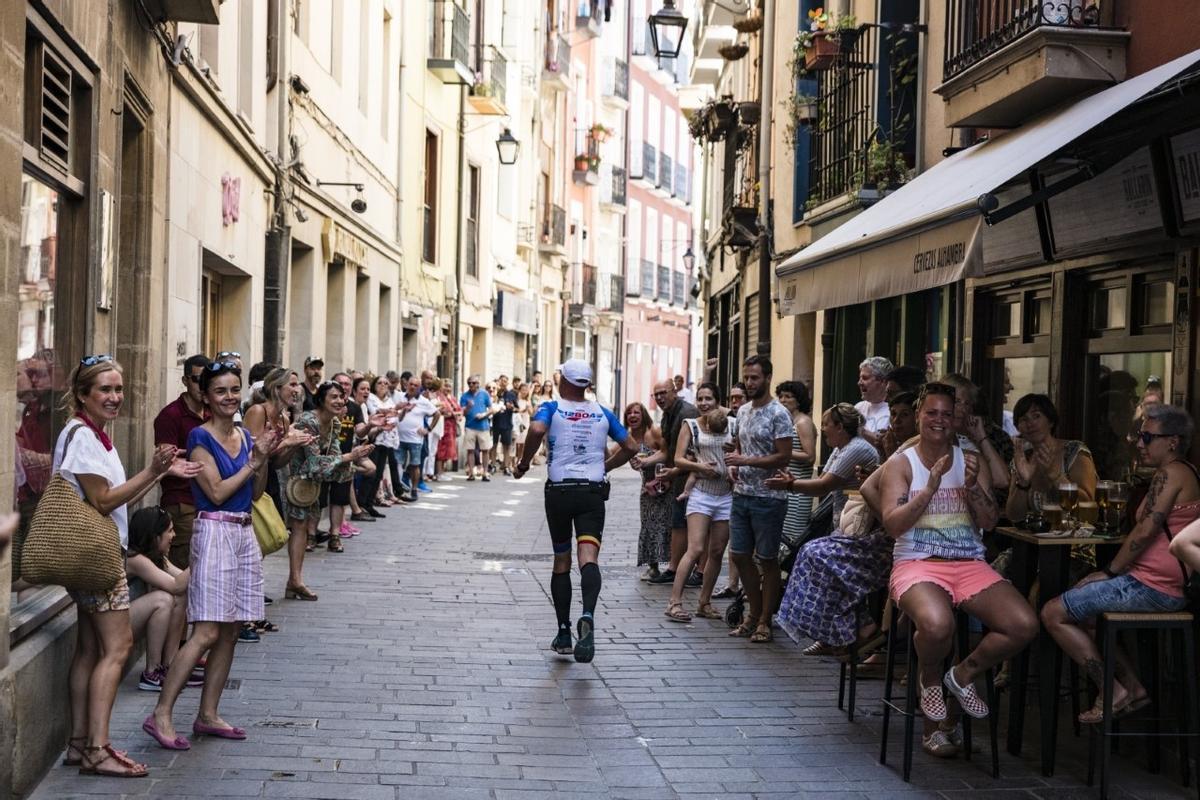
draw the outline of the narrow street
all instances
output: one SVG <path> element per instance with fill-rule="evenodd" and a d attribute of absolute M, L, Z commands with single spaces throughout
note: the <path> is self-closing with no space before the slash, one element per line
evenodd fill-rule
<path fill-rule="evenodd" d="M 549 653 L 555 622 L 548 598 L 549 546 L 540 503 L 541 469 L 521 482 L 500 477 L 487 484 L 445 481 L 413 508 L 395 507 L 337 554 L 310 554 L 305 577 L 321 599 L 316 604 L 279 600 L 267 611 L 282 630 L 239 648 L 222 709 L 225 718 L 250 730 L 248 742 L 197 740 L 189 753 L 161 751 L 139 730 L 157 695 L 136 690 L 136 669 L 122 684 L 113 719 L 113 742 L 153 768 L 150 779 L 130 781 L 80 777 L 73 768 L 55 767 L 32 796 L 40 800 L 86 797 L 210 798 L 243 797 L 391 800 L 414 798 L 699 798 L 806 797 L 1079 798 L 1096 796 L 1084 786 L 1087 740 L 1065 736 L 1057 776 L 1043 780 L 1033 760 L 1031 737 L 1024 760 L 1002 755 L 1000 780 L 987 773 L 985 727 L 977 726 L 977 742 L 985 748 L 972 763 L 934 761 L 917 750 L 912 785 L 903 784 L 895 767 L 878 766 L 878 681 L 862 684 L 859 719 L 852 725 L 836 707 L 837 667 L 831 662 L 803 657 L 786 637 L 763 647 L 728 638 L 723 622 L 670 623 L 662 614 L 669 589 L 640 582 L 635 567 L 638 483 L 632 470 L 620 470 L 609 506 L 596 660 L 588 666 Z M 1116 798 L 1187 796 L 1172 776 L 1157 776 L 1118 762 Z M 281 599 L 287 559 L 281 552 L 267 559 L 268 593 Z M 200 692 L 187 689 L 176 711 L 176 726 L 184 733 L 194 713 Z M 896 724 L 890 763 L 899 764 L 902 726 Z"/>

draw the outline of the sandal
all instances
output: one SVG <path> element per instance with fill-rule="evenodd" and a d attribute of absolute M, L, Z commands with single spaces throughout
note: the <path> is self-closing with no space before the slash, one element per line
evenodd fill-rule
<path fill-rule="evenodd" d="M 318 595 L 312 592 L 306 586 L 295 586 L 288 584 L 285 590 L 285 599 L 291 599 L 309 601 L 318 601 Z"/>
<path fill-rule="evenodd" d="M 682 603 L 670 603 L 667 610 L 663 613 L 674 622 L 686 623 L 692 621 L 692 615 L 684 610 Z"/>
<path fill-rule="evenodd" d="M 747 619 L 727 634 L 732 637 L 744 638 L 748 637 L 754 633 L 757 627 L 757 620 L 753 619 Z"/>
<path fill-rule="evenodd" d="M 1149 705 L 1151 700 L 1148 694 L 1136 699 L 1127 696 L 1124 702 L 1118 705 L 1114 703 L 1113 712 L 1113 720 L 1119 719 Z M 1099 724 L 1103 722 L 1103 695 L 1097 698 L 1096 704 L 1090 709 L 1078 715 L 1077 719 L 1082 724 Z"/>
<path fill-rule="evenodd" d="M 147 766 L 133 761 L 124 752 L 115 750 L 110 743 L 99 746 L 87 746 L 82 749 L 82 762 L 79 770 L 80 774 L 107 777 L 118 777 L 127 778 L 146 777 L 149 773 Z M 109 769 L 101 769 L 101 765 L 109 761 L 114 761 L 125 768 L 121 770 Z M 97 760 L 93 759 L 93 753 L 100 753 L 104 756 Z"/>
<path fill-rule="evenodd" d="M 805 656 L 836 656 L 844 654 L 846 650 L 846 647 L 830 645 L 822 642 L 815 642 L 803 650 L 801 654 Z"/>
<path fill-rule="evenodd" d="M 80 766 L 82 762 L 84 747 L 87 740 L 87 736 L 79 736 L 77 737 L 69 737 L 66 749 L 66 756 L 62 762 L 62 766 Z M 83 744 L 74 744 L 78 742 Z"/>
<path fill-rule="evenodd" d="M 264 619 L 253 622 L 252 624 L 255 630 L 259 632 L 278 632 L 281 628 L 268 620 Z"/>
<path fill-rule="evenodd" d="M 316 542 L 314 537 L 308 537 L 306 541 L 305 552 L 311 553 L 315 551 Z"/>
<path fill-rule="evenodd" d="M 748 640 L 752 643 L 769 643 L 774 641 L 773 633 L 769 626 L 765 628 L 759 626 L 751 635 Z"/>
<path fill-rule="evenodd" d="M 340 535 L 331 535 L 327 547 L 327 551 L 334 553 L 340 553 L 344 552 L 344 547 L 343 547 Z"/>
<path fill-rule="evenodd" d="M 707 619 L 723 619 L 723 614 L 719 611 L 709 602 L 699 606 L 699 607 L 695 613 L 695 616 Z"/>

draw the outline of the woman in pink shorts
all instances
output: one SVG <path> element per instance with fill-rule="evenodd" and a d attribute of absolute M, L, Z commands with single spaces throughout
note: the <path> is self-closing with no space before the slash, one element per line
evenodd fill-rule
<path fill-rule="evenodd" d="M 1022 650 L 1038 633 L 1038 621 L 1027 601 L 986 563 L 981 531 L 995 526 L 999 513 L 988 470 L 981 470 L 977 454 L 964 454 L 954 433 L 955 389 L 945 384 L 930 383 L 923 389 L 918 404 L 919 437 L 916 445 L 894 455 L 885 465 L 882 477 L 883 528 L 895 539 L 890 594 L 916 627 L 914 639 L 919 665 L 919 698 L 929 737 L 931 724 L 948 718 L 943 686 L 955 696 L 962 709 L 975 718 L 985 718 L 990 711 L 972 684 L 980 674 Z M 979 619 L 989 629 L 973 652 L 943 675 L 940 668 L 953 647 L 956 607 Z"/>

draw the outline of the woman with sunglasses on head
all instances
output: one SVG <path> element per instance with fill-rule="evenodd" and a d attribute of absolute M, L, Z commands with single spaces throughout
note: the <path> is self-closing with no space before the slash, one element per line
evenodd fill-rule
<path fill-rule="evenodd" d="M 227 680 L 241 624 L 264 618 L 263 581 L 260 550 L 252 528 L 251 503 L 265 491 L 270 458 L 278 446 L 288 440 L 277 431 L 269 428 L 257 441 L 233 421 L 241 406 L 241 371 L 233 361 L 212 362 L 201 376 L 200 386 L 210 418 L 188 435 L 188 455 L 202 469 L 192 479 L 193 502 L 197 510 L 191 546 L 191 577 L 188 588 L 188 616 L 194 631 L 168 670 L 155 711 L 143 721 L 143 729 L 165 749 L 184 750 L 191 748 L 187 738 L 175 734 L 172 717 L 174 704 L 188 679 L 191 665 L 208 652 L 199 710 L 192 727 L 193 733 L 229 739 L 246 739 L 245 730 L 226 723 L 219 715 L 218 705 Z"/>
<path fill-rule="evenodd" d="M 917 405 L 919 433 L 915 444 L 891 457 L 880 472 L 882 525 L 894 542 L 890 595 L 915 626 L 914 643 L 918 659 L 918 674 L 908 680 L 917 680 L 919 704 L 926 720 L 923 746 L 936 755 L 945 748 L 946 731 L 939 733 L 937 724 L 949 718 L 943 687 L 955 696 L 960 707 L 973 718 L 986 718 L 991 711 L 973 684 L 981 674 L 1021 651 L 1038 633 L 1037 619 L 1026 600 L 986 562 L 982 534 L 995 526 L 1000 512 L 992 491 L 991 472 L 983 465 L 979 453 L 963 451 L 956 430 L 956 388 L 939 382 L 924 386 Z M 988 631 L 964 660 L 943 674 L 942 667 L 954 644 L 955 610 L 959 608 L 981 621 Z"/>
<path fill-rule="evenodd" d="M 313 395 L 315 410 L 303 412 L 297 420 L 295 427 L 312 438 L 294 454 L 290 467 L 290 480 L 305 479 L 318 483 L 349 480 L 354 474 L 355 463 L 371 454 L 374 448 L 369 444 L 356 445 L 347 453 L 341 453 L 339 438 L 340 419 L 345 410 L 345 400 L 341 387 L 330 380 L 319 385 Z M 316 601 L 319 597 L 309 590 L 303 581 L 302 571 L 305 551 L 315 543 L 316 527 L 321 515 L 319 500 L 305 506 L 293 505 L 285 485 L 284 492 L 286 516 L 291 532 L 288 545 L 289 557 L 289 575 L 285 591 L 286 599 Z"/>
<path fill-rule="evenodd" d="M 1102 688 L 1103 671 L 1100 652 L 1094 640 L 1096 615 L 1106 612 L 1168 612 L 1182 610 L 1188 602 L 1183 591 L 1188 572 L 1175 554 L 1185 549 L 1176 536 L 1200 517 L 1200 484 L 1196 469 L 1186 459 L 1195 425 L 1186 411 L 1175 405 L 1158 405 L 1147 408 L 1137 445 L 1141 463 L 1155 470 L 1147 495 L 1137 509 L 1134 527 L 1109 565 L 1084 577 L 1077 585 L 1044 605 L 1041 618 L 1059 646 Z M 1149 705 L 1150 697 L 1134 670 L 1134 663 L 1118 647 L 1112 706 L 1115 717 Z M 1094 707 L 1078 716 L 1083 724 L 1097 724 L 1103 721 L 1102 695 Z"/>
<path fill-rule="evenodd" d="M 118 417 L 124 398 L 122 368 L 110 355 L 84 357 L 69 375 L 69 391 L 62 402 L 70 417 L 59 436 L 54 450 L 53 469 L 72 484 L 83 500 L 115 522 L 123 551 L 129 544 L 127 505 L 138 501 L 166 475 L 182 478 L 195 477 L 201 466 L 181 459 L 182 451 L 171 445 L 156 446 L 148 466 L 129 479 L 105 427 Z M 115 587 L 105 591 L 70 591 L 78 610 L 77 641 L 69 672 L 72 728 L 64 764 L 80 766 L 81 773 L 120 777 L 140 777 L 148 774 L 148 769 L 114 748 L 108 736 L 111 711 L 123 670 L 133 645 L 130 612 L 131 605 L 128 580 L 123 574 Z"/>

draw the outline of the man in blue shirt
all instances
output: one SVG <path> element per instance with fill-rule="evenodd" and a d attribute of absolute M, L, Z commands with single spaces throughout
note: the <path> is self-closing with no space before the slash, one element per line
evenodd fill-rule
<path fill-rule="evenodd" d="M 606 473 L 628 462 L 637 452 L 637 444 L 611 410 L 585 399 L 585 392 L 592 382 L 592 370 L 586 361 L 573 359 L 563 363 L 559 399 L 542 403 L 531 422 L 521 460 L 512 475 L 519 480 L 528 470 L 532 458 L 546 437 L 548 450 L 545 508 L 554 554 L 551 594 L 558 622 L 558 632 L 550 647 L 559 654 L 572 653 L 570 610 L 572 598 L 571 576 L 571 537 L 574 532 L 580 566 L 583 613 L 577 624 L 578 637 L 573 649 L 575 661 L 589 663 L 594 655 L 594 614 L 602 580 L 597 561 L 605 518 L 605 502 L 610 494 Z M 609 438 L 621 445 L 611 456 L 606 450 Z"/>
<path fill-rule="evenodd" d="M 462 395 L 459 402 L 465 416 L 463 446 L 467 452 L 467 481 L 475 480 L 475 470 L 479 467 L 482 481 L 489 481 L 486 466 L 486 458 L 492 447 L 490 428 L 491 399 L 487 391 L 481 388 L 479 377 L 475 375 L 468 377 L 468 389 Z"/>

